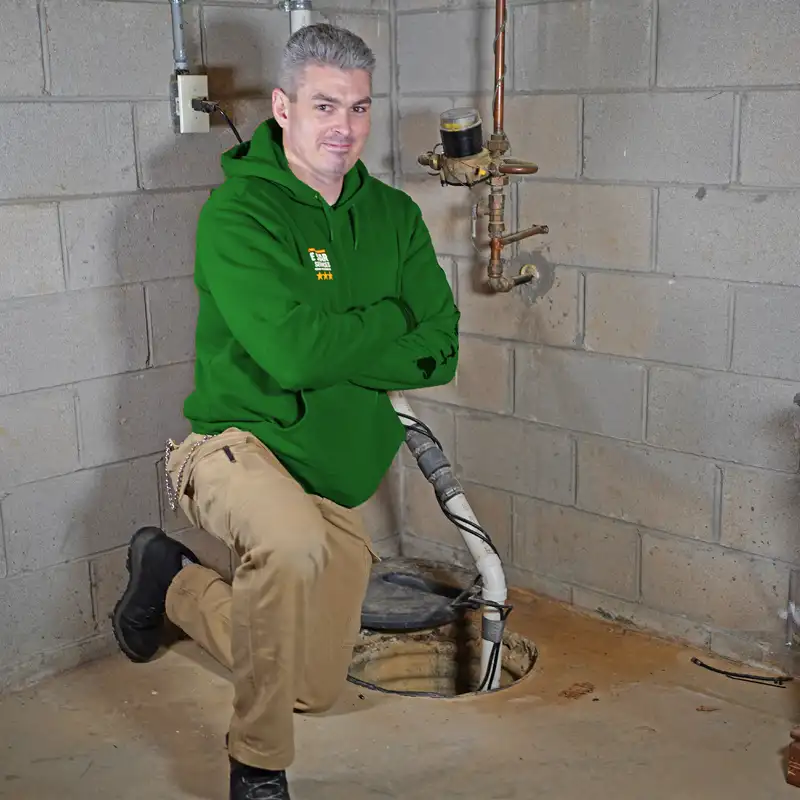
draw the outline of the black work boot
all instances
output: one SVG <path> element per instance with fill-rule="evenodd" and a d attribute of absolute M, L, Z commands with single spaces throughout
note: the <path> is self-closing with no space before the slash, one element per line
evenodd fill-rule
<path fill-rule="evenodd" d="M 290 800 L 286 775 L 284 771 L 271 771 L 249 766 L 230 758 L 230 800 Z"/>
<path fill-rule="evenodd" d="M 135 533 L 130 542 L 126 565 L 129 575 L 128 585 L 113 611 L 112 628 L 116 639 L 122 651 L 133 661 L 139 663 L 149 661 L 158 651 L 163 630 L 167 592 L 171 583 L 186 562 L 199 563 L 197 557 L 187 548 L 169 537 L 160 529 L 146 526 Z"/>

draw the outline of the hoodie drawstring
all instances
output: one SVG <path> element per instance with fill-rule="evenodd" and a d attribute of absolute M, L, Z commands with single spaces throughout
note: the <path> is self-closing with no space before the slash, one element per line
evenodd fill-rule
<path fill-rule="evenodd" d="M 355 214 L 352 206 L 348 208 L 348 217 L 350 221 L 352 234 L 353 234 L 354 245 L 354 249 L 358 250 L 358 231 L 357 218 Z"/>

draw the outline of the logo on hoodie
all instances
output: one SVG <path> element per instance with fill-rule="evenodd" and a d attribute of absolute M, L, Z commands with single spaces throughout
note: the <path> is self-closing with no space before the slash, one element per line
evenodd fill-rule
<path fill-rule="evenodd" d="M 319 249 L 309 248 L 308 251 L 316 272 L 318 280 L 333 280 L 333 275 L 330 261 L 326 252 L 324 249 Z"/>

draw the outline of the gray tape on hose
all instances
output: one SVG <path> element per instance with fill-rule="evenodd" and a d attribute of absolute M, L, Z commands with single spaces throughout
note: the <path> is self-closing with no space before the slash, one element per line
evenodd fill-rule
<path fill-rule="evenodd" d="M 501 643 L 505 624 L 503 620 L 493 620 L 483 617 L 482 622 L 482 638 L 493 643 Z"/>

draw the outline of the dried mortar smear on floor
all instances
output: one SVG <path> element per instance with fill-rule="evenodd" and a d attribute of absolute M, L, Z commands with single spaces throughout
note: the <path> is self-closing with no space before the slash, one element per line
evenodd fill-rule
<path fill-rule="evenodd" d="M 781 689 L 732 681 L 689 663 L 695 650 L 640 634 L 525 593 L 514 592 L 510 629 L 534 642 L 539 655 L 531 676 L 498 693 L 445 700 L 388 696 L 348 684 L 338 705 L 322 716 L 297 716 L 297 759 L 290 775 L 294 800 L 428 800 L 432 798 L 506 800 L 584 800 L 587 796 L 620 800 L 780 800 L 800 797 L 783 778 L 783 754 L 799 707 L 797 686 Z M 148 665 L 133 665 L 119 655 L 84 667 L 26 691 L 0 698 L 0 798 L 11 800 L 82 800 L 95 797 L 128 800 L 225 800 L 227 779 L 224 737 L 230 719 L 232 691 L 226 672 L 186 640 Z M 592 683 L 594 692 L 572 699 L 561 693 L 580 683 Z M 698 713 L 700 707 L 717 709 L 712 713 Z"/>

